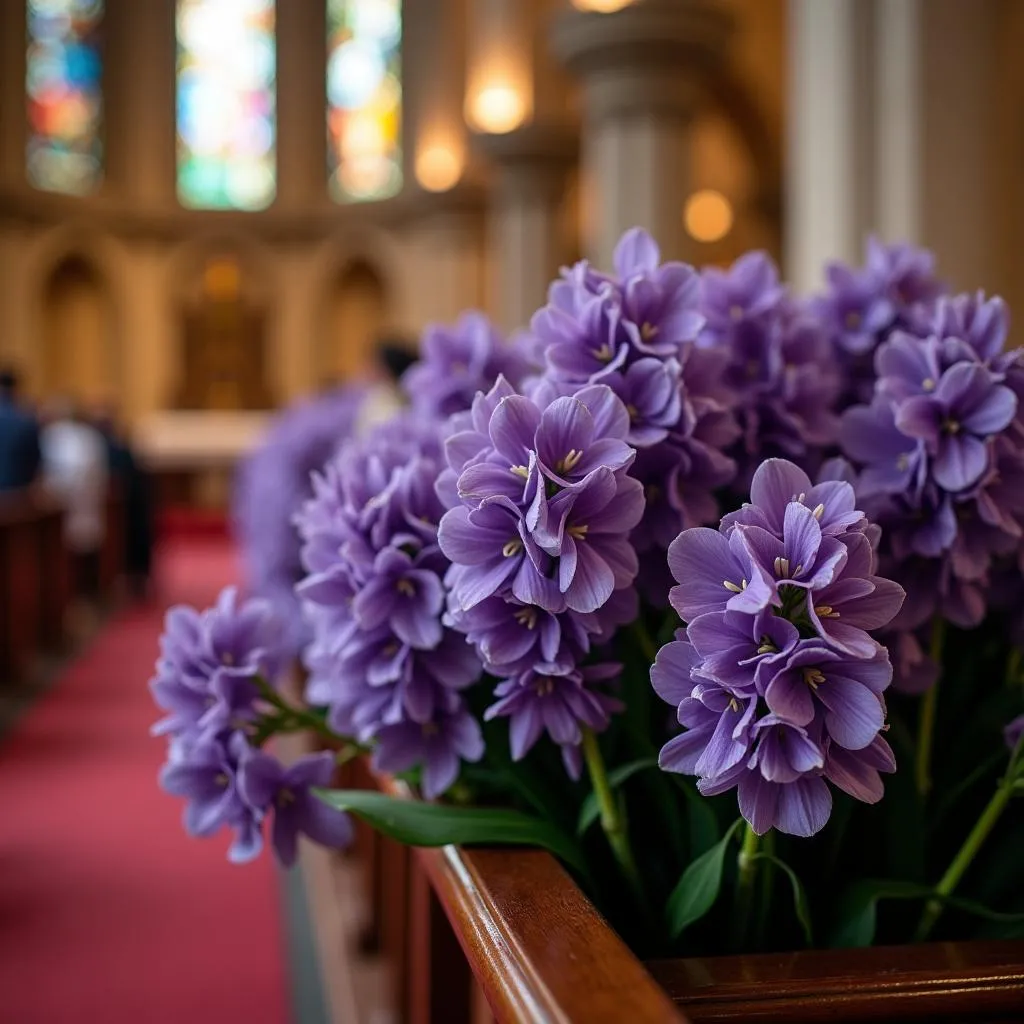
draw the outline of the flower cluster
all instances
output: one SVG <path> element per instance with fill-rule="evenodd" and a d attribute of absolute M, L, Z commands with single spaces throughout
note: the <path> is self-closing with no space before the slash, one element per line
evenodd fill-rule
<path fill-rule="evenodd" d="M 710 268 L 703 271 L 701 309 L 706 322 L 700 335 L 700 345 L 723 356 L 726 362 L 724 381 L 734 394 L 741 435 L 732 452 L 740 467 L 735 489 L 745 495 L 755 468 L 767 457 L 777 456 L 793 460 L 812 472 L 823 448 L 834 442 L 837 425 L 834 408 L 839 388 L 837 369 L 829 342 L 819 320 L 809 308 L 789 297 L 770 258 L 762 252 L 751 252 L 741 258 L 727 271 Z"/>
<path fill-rule="evenodd" d="M 329 785 L 333 772 L 333 756 L 329 753 L 306 757 L 287 768 L 255 745 L 257 724 L 263 709 L 262 692 L 281 670 L 283 659 L 280 626 L 265 600 L 252 600 L 239 604 L 233 587 L 223 591 L 216 605 L 202 614 L 184 606 L 169 610 L 156 674 L 150 685 L 156 703 L 169 714 L 154 727 L 155 734 L 170 736 L 169 758 L 159 777 L 164 790 L 187 800 L 184 817 L 185 829 L 194 836 L 211 836 L 227 825 L 236 834 L 229 855 L 236 863 L 250 860 L 262 850 L 262 824 L 269 810 L 274 809 L 273 844 L 280 861 L 288 866 L 295 861 L 297 836 L 301 833 L 326 846 L 343 846 L 351 840 L 351 826 L 346 816 L 322 803 L 310 792 L 311 787 Z"/>
<path fill-rule="evenodd" d="M 464 313 L 455 326 L 431 325 L 423 333 L 419 360 L 404 373 L 401 384 L 414 409 L 423 415 L 442 418 L 469 408 L 477 392 L 488 390 L 500 375 L 518 386 L 530 368 L 530 364 L 520 345 L 505 342 L 488 318 L 477 312 Z"/>
<path fill-rule="evenodd" d="M 438 524 L 444 510 L 433 487 L 440 468 L 440 430 L 438 422 L 406 412 L 364 438 L 351 441 L 314 481 L 314 495 L 296 519 L 304 542 L 302 555 L 308 574 L 298 589 L 314 627 L 314 640 L 306 654 L 309 702 L 329 707 L 328 722 L 340 734 L 375 743 L 375 764 L 392 773 L 422 764 L 424 792 L 430 797 L 442 793 L 457 777 L 460 760 L 477 761 L 484 750 L 479 726 L 465 707 L 459 692 L 479 678 L 481 663 L 463 637 L 441 624 L 446 592 L 442 582 L 448 564 L 437 543 Z"/>
<path fill-rule="evenodd" d="M 344 438 L 352 433 L 367 393 L 365 387 L 347 386 L 294 405 L 277 416 L 257 448 L 242 462 L 235 478 L 232 507 L 233 529 L 243 557 L 249 588 L 270 602 L 287 629 L 285 641 L 290 652 L 297 653 L 310 637 L 294 587 L 303 576 L 299 540 L 292 518 L 311 493 L 311 474 L 322 467 Z"/>
<path fill-rule="evenodd" d="M 886 625 L 898 611 L 904 595 L 899 585 L 876 575 L 870 528 L 847 482 L 832 480 L 813 485 L 800 468 L 783 460 L 768 460 L 753 475 L 750 503 L 723 519 L 718 531 L 702 528 L 684 531 L 671 546 L 668 559 L 677 582 L 669 601 L 687 624 L 659 653 L 650 678 L 660 696 L 675 707 L 686 731 L 664 745 L 659 763 L 667 770 L 699 775 L 700 792 L 710 795 L 737 788 L 741 813 L 759 835 L 774 827 L 786 833 L 808 837 L 821 829 L 830 815 L 832 799 L 826 780 L 861 801 L 876 802 L 883 794 L 879 773 L 896 769 L 892 753 L 882 736 L 886 711 L 882 696 L 892 675 L 887 651 L 869 633 Z"/>
<path fill-rule="evenodd" d="M 637 551 L 664 550 L 681 528 L 713 521 L 718 512 L 714 491 L 733 480 L 735 463 L 723 453 L 739 434 L 730 407 L 732 395 L 722 382 L 726 356 L 694 345 L 704 321 L 700 311 L 700 278 L 691 266 L 675 262 L 661 264 L 658 246 L 647 233 L 635 228 L 625 234 L 614 252 L 614 277 L 598 272 L 585 261 L 566 270 L 550 289 L 548 304 L 533 317 L 531 326 L 538 355 L 547 367 L 543 382 L 546 396 L 567 395 L 588 384 L 605 384 L 620 398 L 629 415 L 626 439 L 638 452 L 630 473 L 644 485 L 647 499 L 643 521 L 631 538 Z M 648 560 L 645 568 L 664 561 L 660 557 Z"/>
<path fill-rule="evenodd" d="M 644 512 L 643 486 L 627 474 L 636 452 L 626 441 L 631 426 L 626 408 L 607 385 L 590 385 L 544 403 L 539 387 L 532 398 L 516 393 L 502 377 L 487 395 L 478 395 L 469 414 L 458 419 L 446 445 L 448 469 L 438 484 L 450 507 L 441 522 L 437 540 L 451 564 L 446 580 L 450 590 L 448 621 L 470 639 L 488 672 L 503 680 L 487 717 L 510 716 L 513 756 L 522 758 L 544 730 L 562 747 L 570 771 L 575 773 L 582 726 L 603 730 L 615 703 L 588 685 L 615 673 L 606 667 L 578 668 L 593 642 L 636 614 L 633 585 L 639 562 L 628 536 Z"/>
<path fill-rule="evenodd" d="M 887 245 L 871 237 L 867 244 L 866 260 L 864 268 L 853 268 L 837 261 L 826 266 L 827 289 L 811 303 L 829 335 L 842 371 L 841 405 L 870 402 L 874 391 L 874 352 L 896 330 L 910 328 L 928 315 L 935 301 L 945 290 L 935 273 L 934 258 L 930 252 L 904 244 Z"/>
<path fill-rule="evenodd" d="M 1019 551 L 1024 533 L 1024 441 L 1017 395 L 1024 372 L 1017 351 L 1002 353 L 1008 325 L 1002 301 L 978 295 L 939 299 L 928 317 L 921 316 L 913 331 L 896 331 L 877 349 L 875 393 L 870 405 L 854 406 L 843 415 L 841 434 L 842 449 L 858 466 L 857 494 L 883 529 L 882 560 L 886 573 L 903 582 L 909 598 L 894 627 L 902 631 L 917 630 L 937 614 L 961 627 L 973 627 L 983 619 L 992 573 L 1001 558 Z M 928 670 L 928 662 L 916 654 L 917 639 L 901 641 L 910 671 L 903 673 L 898 659 L 898 681 L 911 689 L 920 689 L 912 666 Z"/>

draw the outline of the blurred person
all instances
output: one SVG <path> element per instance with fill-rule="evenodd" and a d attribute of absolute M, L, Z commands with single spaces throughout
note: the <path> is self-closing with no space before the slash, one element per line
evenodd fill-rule
<path fill-rule="evenodd" d="M 147 594 L 152 564 L 154 529 L 152 487 L 149 474 L 139 462 L 132 447 L 128 433 L 121 427 L 116 409 L 112 403 L 104 403 L 96 408 L 93 421 L 103 438 L 106 446 L 107 466 L 111 485 L 117 487 L 123 500 L 124 518 L 124 568 L 133 596 L 142 600 Z"/>
<path fill-rule="evenodd" d="M 66 544 L 75 564 L 76 596 L 90 604 L 99 598 L 101 554 L 106 528 L 106 498 L 108 481 L 107 452 L 103 437 L 70 400 L 60 399 L 50 405 L 41 437 L 41 445 L 44 483 L 65 503 L 64 531 Z"/>
<path fill-rule="evenodd" d="M 32 412 L 19 402 L 19 381 L 16 373 L 11 369 L 1 369 L 0 374 L 0 492 L 20 489 L 30 486 L 38 475 L 41 463 L 40 430 L 38 422 Z"/>

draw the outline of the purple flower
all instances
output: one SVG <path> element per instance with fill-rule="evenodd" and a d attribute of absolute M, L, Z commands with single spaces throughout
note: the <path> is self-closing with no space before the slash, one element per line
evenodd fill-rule
<path fill-rule="evenodd" d="M 258 678 L 271 685 L 280 671 L 288 648 L 279 621 L 268 602 L 257 598 L 239 603 L 234 586 L 223 589 L 215 606 L 201 614 L 190 608 L 176 607 L 168 611 L 156 676 L 149 684 L 156 703 L 171 714 L 154 727 L 155 734 L 215 736 L 226 730 L 237 729 L 256 716 L 255 703 L 259 695 Z"/>
<path fill-rule="evenodd" d="M 285 866 L 293 865 L 297 856 L 297 838 L 300 833 L 328 848 L 338 848 L 349 844 L 353 836 L 352 826 L 347 816 L 318 799 L 310 790 L 314 787 L 330 786 L 334 771 L 334 755 L 328 752 L 304 756 L 287 768 L 263 751 L 249 750 L 241 760 L 238 772 L 238 789 L 249 806 L 264 811 L 274 808 L 272 840 L 279 861 Z"/>
<path fill-rule="evenodd" d="M 311 473 L 321 469 L 342 440 L 352 433 L 367 393 L 365 386 L 347 386 L 292 406 L 276 416 L 257 448 L 242 461 L 234 481 L 232 500 L 232 526 L 241 551 L 249 585 L 255 593 L 269 600 L 286 629 L 285 644 L 289 654 L 294 656 L 310 636 L 293 586 L 303 576 L 299 540 L 292 518 L 312 492 Z"/>
<path fill-rule="evenodd" d="M 348 442 L 315 483 L 315 494 L 297 519 L 304 543 L 303 556 L 309 575 L 299 586 L 315 636 L 303 656 L 309 672 L 307 699 L 325 707 L 333 730 L 364 742 L 382 741 L 386 731 L 392 753 L 400 739 L 420 734 L 455 717 L 462 707 L 458 692 L 479 679 L 482 661 L 461 635 L 444 624 L 445 607 L 451 597 L 444 581 L 452 569 L 437 540 L 443 508 L 435 486 L 441 469 L 441 423 L 421 414 L 400 416 L 358 440 Z M 451 777 L 449 757 L 440 762 L 440 738 L 436 743 L 401 746 L 430 756 L 433 766 L 423 763 L 432 781 Z M 481 515 L 504 515 L 500 506 L 489 506 Z M 448 744 L 455 757 L 463 747 Z"/>
<path fill-rule="evenodd" d="M 563 747 L 577 747 L 582 741 L 582 726 L 597 732 L 603 731 L 609 723 L 611 713 L 621 707 L 618 701 L 592 688 L 592 684 L 603 682 L 618 675 L 622 666 L 608 664 L 564 671 L 558 666 L 538 666 L 516 677 L 499 683 L 494 693 L 498 700 L 485 711 L 485 720 L 501 717 L 510 717 L 510 741 L 513 760 L 522 760 L 545 731 L 555 743 Z"/>
<path fill-rule="evenodd" d="M 374 755 L 374 766 L 377 770 L 395 773 L 405 771 L 416 765 L 422 765 L 422 790 L 426 799 L 433 799 L 444 793 L 457 778 L 461 761 L 474 762 L 480 760 L 484 752 L 484 743 L 479 724 L 469 712 L 460 706 L 457 710 L 440 714 L 432 720 L 421 724 L 409 721 L 383 727 L 377 735 L 377 745 Z"/>
<path fill-rule="evenodd" d="M 669 564 L 677 583 L 669 598 L 689 626 L 659 652 L 650 676 L 656 692 L 675 708 L 684 731 L 664 745 L 659 761 L 664 770 L 696 774 L 700 791 L 709 796 L 736 788 L 741 813 L 759 835 L 772 828 L 798 836 L 812 835 L 826 823 L 833 802 L 826 780 L 870 803 L 882 796 L 878 772 L 893 769 L 885 757 L 883 693 L 893 677 L 887 651 L 867 632 L 887 626 L 899 610 L 904 594 L 896 584 L 876 574 L 873 528 L 854 505 L 850 484 L 836 478 L 815 485 L 793 464 L 771 459 L 754 473 L 750 504 L 723 520 L 719 530 L 685 530 L 669 548 Z"/>
<path fill-rule="evenodd" d="M 236 838 L 228 855 L 234 863 L 244 863 L 258 855 L 262 847 L 260 828 L 261 814 L 245 801 L 238 787 L 238 764 L 249 747 L 240 732 L 220 739 L 209 737 L 179 743 L 172 748 L 172 757 L 160 772 L 160 785 L 167 793 L 188 799 L 184 816 L 185 827 L 189 834 L 200 837 L 211 836 L 226 825 L 235 830 Z"/>
<path fill-rule="evenodd" d="M 943 373 L 931 395 L 912 396 L 900 404 L 896 416 L 897 427 L 906 435 L 923 440 L 933 460 L 931 470 L 936 483 L 948 492 L 962 491 L 978 481 L 985 471 L 988 460 L 986 438 L 1003 430 L 1012 420 L 1016 411 L 1016 397 L 1011 389 L 995 382 L 991 372 L 979 365 L 958 362 Z"/>
<path fill-rule="evenodd" d="M 426 415 L 443 417 L 469 408 L 477 392 L 487 390 L 501 375 L 516 384 L 522 380 L 530 367 L 523 351 L 505 341 L 486 317 L 477 311 L 462 314 L 455 326 L 430 325 L 423 333 L 419 360 L 402 377 L 402 387 L 416 409 Z"/>
<path fill-rule="evenodd" d="M 835 357 L 819 319 L 807 308 L 787 296 L 770 259 L 763 253 L 748 253 L 727 271 L 704 270 L 702 310 L 708 320 L 699 343 L 726 356 L 725 383 L 736 394 L 735 411 L 742 431 L 740 442 L 729 451 L 741 468 L 737 482 L 741 489 L 747 486 L 757 465 L 767 456 L 777 455 L 810 463 L 820 448 L 833 442 L 838 425 L 832 409 L 839 389 Z"/>

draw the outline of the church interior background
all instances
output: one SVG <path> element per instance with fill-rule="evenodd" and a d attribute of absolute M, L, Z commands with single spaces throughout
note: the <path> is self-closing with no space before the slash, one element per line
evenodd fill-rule
<path fill-rule="evenodd" d="M 335 0 L 273 4 L 273 0 L 12 0 L 2 5 L 0 80 L 0 361 L 17 365 L 35 399 L 59 392 L 115 405 L 152 453 L 214 443 L 194 415 L 236 417 L 216 436 L 250 436 L 247 416 L 362 372 L 382 334 L 413 340 L 425 324 L 481 307 L 507 329 L 522 327 L 560 266 L 583 254 L 607 264 L 611 239 L 634 222 L 652 228 L 666 256 L 720 264 L 755 246 L 771 252 L 798 287 L 812 287 L 822 257 L 854 257 L 868 230 L 929 244 L 956 285 L 987 283 L 1014 303 L 1024 290 L 1013 240 L 1024 213 L 1019 181 L 1024 135 L 1016 114 L 1024 83 L 1010 40 L 1019 37 L 1024 6 L 1011 0 L 853 0 L 824 4 L 803 0 Z M 618 20 L 615 32 L 593 32 L 592 19 Z"/>

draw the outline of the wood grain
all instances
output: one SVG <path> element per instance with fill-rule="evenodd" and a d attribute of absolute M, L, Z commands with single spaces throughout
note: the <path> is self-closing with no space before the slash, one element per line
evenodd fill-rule
<path fill-rule="evenodd" d="M 554 858 L 539 850 L 461 849 L 450 847 L 417 851 L 496 1019 L 505 1024 L 686 1024 L 688 1018 L 670 999 L 602 918 Z"/>
<path fill-rule="evenodd" d="M 851 1022 L 884 1021 L 1024 1021 L 1024 942 L 965 942 L 697 959 L 668 960 L 647 964 L 653 975 L 694 1021 Z"/>

